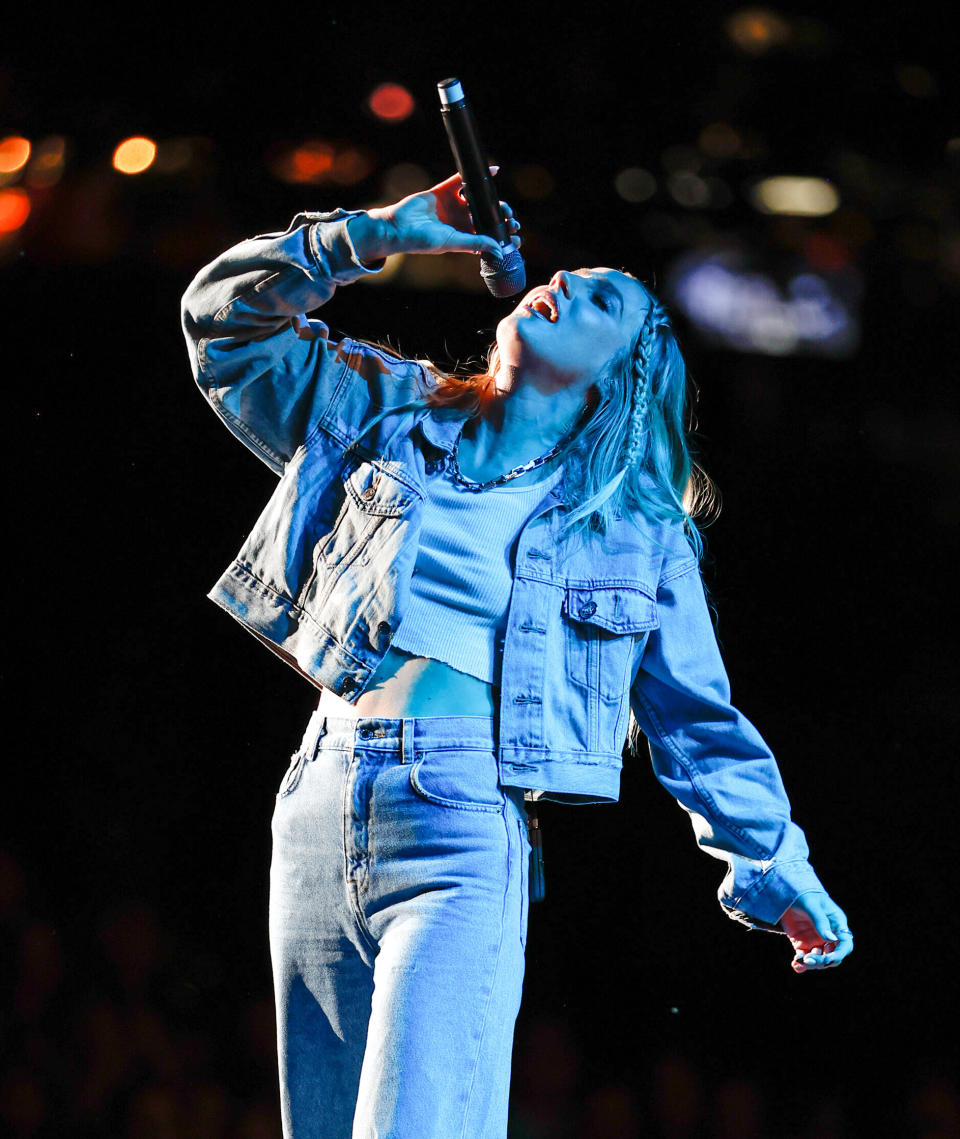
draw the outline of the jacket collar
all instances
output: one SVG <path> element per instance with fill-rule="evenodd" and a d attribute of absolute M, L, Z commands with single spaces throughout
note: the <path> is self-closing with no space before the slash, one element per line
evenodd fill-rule
<path fill-rule="evenodd" d="M 451 452 L 463 425 L 469 417 L 468 412 L 458 409 L 449 409 L 427 408 L 419 422 L 422 433 L 428 442 L 437 448 L 447 453 Z"/>

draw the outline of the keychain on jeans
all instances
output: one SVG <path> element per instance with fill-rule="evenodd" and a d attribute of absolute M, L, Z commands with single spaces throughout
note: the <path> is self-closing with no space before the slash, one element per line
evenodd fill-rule
<path fill-rule="evenodd" d="M 528 835 L 531 846 L 529 858 L 529 902 L 537 902 L 543 900 L 545 892 L 543 851 L 542 846 L 542 833 L 535 803 L 527 805 L 527 817 Z"/>

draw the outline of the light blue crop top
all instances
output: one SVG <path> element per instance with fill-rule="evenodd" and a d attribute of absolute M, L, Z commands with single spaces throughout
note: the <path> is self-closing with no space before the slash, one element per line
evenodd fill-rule
<path fill-rule="evenodd" d="M 560 475 L 559 465 L 547 478 L 527 486 L 505 485 L 474 493 L 457 485 L 446 472 L 430 480 L 424 506 L 419 551 L 412 579 L 408 609 L 392 641 L 392 646 L 414 655 L 438 660 L 491 684 L 499 685 L 501 649 L 513 580 L 513 551 L 518 534 Z"/>

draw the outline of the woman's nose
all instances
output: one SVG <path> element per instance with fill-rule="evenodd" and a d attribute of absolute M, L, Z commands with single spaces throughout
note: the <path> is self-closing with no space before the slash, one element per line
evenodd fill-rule
<path fill-rule="evenodd" d="M 559 271 L 554 274 L 550 281 L 550 287 L 559 289 L 563 292 L 565 296 L 569 297 L 569 279 L 571 275 L 568 271 Z"/>

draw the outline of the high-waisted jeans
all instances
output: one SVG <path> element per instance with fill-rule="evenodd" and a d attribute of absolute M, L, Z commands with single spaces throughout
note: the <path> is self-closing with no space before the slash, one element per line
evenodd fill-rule
<path fill-rule="evenodd" d="M 527 920 L 529 845 L 522 791 L 499 786 L 492 717 L 455 717 L 335 719 L 315 713 L 282 783 L 274 811 L 270 898 L 270 940 L 276 998 L 283 1132 L 286 1139 L 498 1139 L 506 1136 L 513 1031 L 521 1000 Z"/>

